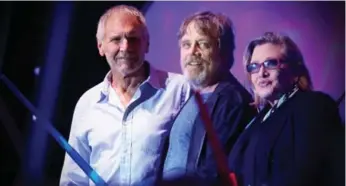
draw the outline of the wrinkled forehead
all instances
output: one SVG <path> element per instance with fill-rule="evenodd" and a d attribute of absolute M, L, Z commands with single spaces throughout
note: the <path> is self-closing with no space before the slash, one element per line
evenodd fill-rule
<path fill-rule="evenodd" d="M 191 35 L 202 37 L 207 37 L 212 39 L 216 39 L 218 38 L 217 29 L 215 25 L 208 22 L 209 21 L 201 20 L 193 20 L 187 25 L 184 33 L 182 37 L 182 38 L 185 36 L 193 36 Z"/>
<path fill-rule="evenodd" d="M 115 31 L 122 32 L 127 33 L 125 32 L 138 33 L 142 33 L 145 26 L 141 22 L 138 17 L 129 13 L 123 12 L 113 12 L 108 18 L 105 23 L 105 27 L 106 31 L 110 31 L 114 32 Z"/>

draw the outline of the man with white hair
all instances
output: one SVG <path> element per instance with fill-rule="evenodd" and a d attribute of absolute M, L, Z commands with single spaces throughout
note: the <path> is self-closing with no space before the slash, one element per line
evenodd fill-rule
<path fill-rule="evenodd" d="M 75 108 L 69 138 L 69 142 L 76 150 L 109 185 L 142 185 L 142 181 L 157 174 L 165 139 L 171 127 L 173 119 L 188 98 L 190 91 L 184 80 L 183 76 L 156 70 L 144 59 L 149 47 L 149 36 L 144 17 L 140 11 L 133 7 L 124 5 L 120 5 L 111 8 L 100 18 L 96 35 L 99 54 L 105 57 L 110 67 L 110 71 L 106 76 L 104 81 L 90 89 L 81 96 Z M 66 155 L 61 175 L 60 185 L 94 185 L 88 177 L 68 155 Z"/>

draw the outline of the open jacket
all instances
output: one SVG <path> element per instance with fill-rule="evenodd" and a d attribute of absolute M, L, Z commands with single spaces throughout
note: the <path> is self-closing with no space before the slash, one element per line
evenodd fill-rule
<path fill-rule="evenodd" d="M 345 150 L 345 130 L 340 118 L 336 104 L 329 96 L 319 92 L 314 92 L 310 91 L 306 92 L 298 91 L 295 95 L 275 111 L 263 122 L 261 117 L 242 133 L 235 145 L 229 158 L 230 167 L 235 171 L 240 186 L 340 186 L 345 184 L 344 180 Z"/>
<path fill-rule="evenodd" d="M 227 156 L 229 154 L 235 142 L 247 124 L 257 113 L 255 108 L 249 105 L 252 101 L 251 95 L 248 92 L 230 73 L 227 80 L 221 81 L 205 103 L 213 123 L 213 127 L 216 132 L 225 153 Z M 181 182 L 177 181 L 176 184 L 181 185 L 190 185 L 194 183 L 198 185 L 218 185 L 220 180 L 217 170 L 215 158 L 208 139 L 203 121 L 198 113 L 194 120 L 191 136 L 190 146 L 188 151 L 188 155 L 186 169 L 186 179 L 190 181 Z"/>
<path fill-rule="evenodd" d="M 220 82 L 213 93 L 208 99 L 206 103 L 212 122 L 215 131 L 223 147 L 224 152 L 228 155 L 237 139 L 251 119 L 255 116 L 256 112 L 255 108 L 249 105 L 252 101 L 251 95 L 246 90 L 243 86 L 241 86 L 237 80 L 231 75 L 227 81 Z M 189 148 L 187 164 L 187 173 L 197 175 L 197 178 L 207 181 L 210 180 L 215 186 L 215 182 L 219 176 L 217 170 L 215 158 L 208 140 L 203 121 L 199 114 L 195 119 Z"/>

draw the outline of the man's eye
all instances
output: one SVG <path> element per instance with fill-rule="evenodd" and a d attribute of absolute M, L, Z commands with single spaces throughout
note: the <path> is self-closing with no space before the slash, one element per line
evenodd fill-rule
<path fill-rule="evenodd" d="M 128 42 L 133 43 L 139 41 L 139 38 L 137 37 L 127 37 L 126 40 L 127 38 Z"/>
<path fill-rule="evenodd" d="M 201 49 L 207 49 L 211 47 L 211 45 L 207 42 L 200 42 L 199 45 Z"/>
<path fill-rule="evenodd" d="M 120 37 L 115 37 L 110 40 L 113 42 L 119 43 L 120 42 L 122 38 Z"/>
<path fill-rule="evenodd" d="M 181 43 L 181 47 L 186 49 L 189 48 L 190 48 L 191 44 L 189 43 Z"/>

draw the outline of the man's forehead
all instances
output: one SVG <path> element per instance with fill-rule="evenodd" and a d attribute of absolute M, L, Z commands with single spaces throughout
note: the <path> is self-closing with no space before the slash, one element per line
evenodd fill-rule
<path fill-rule="evenodd" d="M 105 27 L 106 33 L 110 34 L 111 33 L 126 34 L 130 34 L 141 33 L 143 28 L 143 26 L 140 22 L 136 16 L 126 13 L 121 13 L 116 12 L 109 16 L 105 23 Z"/>
<path fill-rule="evenodd" d="M 141 25 L 140 21 L 139 21 L 137 16 L 124 12 L 115 12 L 111 14 L 106 21 L 105 25 L 117 25 L 122 26 L 126 25 L 137 26 Z"/>
<path fill-rule="evenodd" d="M 201 28 L 201 26 L 197 24 L 193 21 L 187 25 L 186 30 L 183 36 L 182 35 L 182 39 L 193 38 L 191 37 L 195 38 L 206 39 L 211 39 L 211 37 L 207 31 L 205 29 Z"/>

